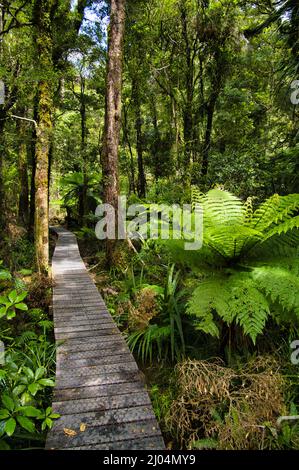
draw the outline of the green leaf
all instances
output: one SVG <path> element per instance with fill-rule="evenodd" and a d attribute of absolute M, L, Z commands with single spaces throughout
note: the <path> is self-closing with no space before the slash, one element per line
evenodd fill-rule
<path fill-rule="evenodd" d="M 32 273 L 32 270 L 28 269 L 23 269 L 19 271 L 18 270 L 18 274 L 22 275 L 23 276 L 28 276 L 32 275 L 33 271 Z"/>
<path fill-rule="evenodd" d="M 22 416 L 17 416 L 17 420 L 21 426 L 23 428 L 29 432 L 32 433 L 36 432 L 35 431 L 35 425 L 33 422 L 33 421 L 26 417 Z"/>
<path fill-rule="evenodd" d="M 15 305 L 15 308 L 20 309 L 18 310 L 26 311 L 28 310 L 28 306 L 24 303 L 19 303 Z"/>
<path fill-rule="evenodd" d="M 39 367 L 35 372 L 35 378 L 36 382 L 37 380 L 42 378 L 45 374 L 46 373 L 46 369 L 43 367 Z"/>
<path fill-rule="evenodd" d="M 54 387 L 55 386 L 55 382 L 51 379 L 48 379 L 44 378 L 46 379 L 41 379 L 37 382 L 40 384 L 44 386 Z"/>
<path fill-rule="evenodd" d="M 42 426 L 42 430 L 45 430 L 47 426 L 50 430 L 53 426 L 53 423 L 51 419 L 49 418 L 47 418 L 43 421 Z"/>
<path fill-rule="evenodd" d="M 1 270 L 0 273 L 0 281 L 2 281 L 11 280 L 12 278 L 11 274 L 7 271 L 5 270 Z"/>
<path fill-rule="evenodd" d="M 0 318 L 4 317 L 6 314 L 7 308 L 5 307 L 1 307 L 0 310 Z"/>
<path fill-rule="evenodd" d="M 15 318 L 16 314 L 15 310 L 13 309 L 15 308 L 10 308 L 7 314 L 7 319 L 9 320 L 13 318 Z"/>
<path fill-rule="evenodd" d="M 18 294 L 17 296 L 17 292 L 18 291 L 15 290 L 11 291 L 8 295 L 8 297 L 11 303 L 15 303 L 16 299 L 17 301 Z"/>
<path fill-rule="evenodd" d="M 0 420 L 5 419 L 7 419 L 10 415 L 8 410 L 6 409 L 0 409 Z"/>
<path fill-rule="evenodd" d="M 26 386 L 24 385 L 20 385 L 16 386 L 13 390 L 13 395 L 17 396 L 21 394 L 26 388 Z"/>
<path fill-rule="evenodd" d="M 15 430 L 16 426 L 16 422 L 14 418 L 11 418 L 6 422 L 4 430 L 9 437 L 12 436 Z"/>
<path fill-rule="evenodd" d="M 12 398 L 5 394 L 2 397 L 2 402 L 6 408 L 10 411 L 13 411 L 15 407 L 15 404 Z"/>
<path fill-rule="evenodd" d="M 37 383 L 33 383 L 28 386 L 28 389 L 33 396 L 37 395 L 36 394 L 40 389 L 40 385 Z"/>
<path fill-rule="evenodd" d="M 26 297 L 28 293 L 26 291 L 22 293 L 17 296 L 16 301 L 17 303 L 18 301 L 18 303 L 23 301 Z"/>
<path fill-rule="evenodd" d="M 33 371 L 28 367 L 23 367 L 23 371 L 25 372 L 26 376 L 28 376 L 30 379 L 34 379 L 35 376 Z"/>
<path fill-rule="evenodd" d="M 41 415 L 41 411 L 38 409 L 32 406 L 25 406 L 20 409 L 21 413 L 28 417 L 40 417 Z"/>

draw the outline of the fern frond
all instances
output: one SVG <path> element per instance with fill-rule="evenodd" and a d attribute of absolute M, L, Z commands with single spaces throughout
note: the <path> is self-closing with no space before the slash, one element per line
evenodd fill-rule
<path fill-rule="evenodd" d="M 251 226 L 256 229 L 260 231 L 264 231 L 265 230 L 273 225 L 283 222 L 291 217 L 299 208 L 299 194 L 293 194 L 286 196 L 280 196 L 275 194 L 259 206 L 253 215 L 251 222 Z"/>
<path fill-rule="evenodd" d="M 232 279 L 232 287 L 230 301 L 231 316 L 234 316 L 236 323 L 240 325 L 246 335 L 249 335 L 255 345 L 257 336 L 262 333 L 267 319 L 270 313 L 269 305 L 266 298 L 259 290 L 256 284 L 246 277 L 246 279 Z"/>
<path fill-rule="evenodd" d="M 201 205 L 203 196 L 204 196 L 202 192 L 195 186 L 192 186 L 191 189 L 191 200 L 192 210 L 194 210 L 196 204 L 197 204 Z"/>
<path fill-rule="evenodd" d="M 213 248 L 227 258 L 235 258 L 239 256 L 242 251 L 249 243 L 253 244 L 263 239 L 263 235 L 259 232 L 247 226 L 238 224 L 239 225 L 224 226 L 208 228 L 204 231 L 204 243 Z"/>
<path fill-rule="evenodd" d="M 188 305 L 187 312 L 195 316 L 199 319 L 196 323 L 196 328 L 201 330 L 214 336 L 218 336 L 219 332 L 213 317 L 213 311 L 216 311 L 219 316 L 229 325 L 234 321 L 241 326 L 245 334 L 249 335 L 253 342 L 255 343 L 257 336 L 262 333 L 267 318 L 270 312 L 267 300 L 263 294 L 259 291 L 258 287 L 248 274 L 242 272 L 225 279 L 219 278 L 202 282 L 194 291 Z"/>
<path fill-rule="evenodd" d="M 213 318 L 213 311 L 217 311 L 217 313 L 229 323 L 233 322 L 233 318 L 230 312 L 229 303 L 229 292 L 225 286 L 225 280 L 221 278 L 217 278 L 209 280 L 200 283 L 198 287 L 194 290 L 187 306 L 187 313 L 194 316 L 198 319 L 195 324 L 196 328 L 219 338 L 219 330 Z"/>
<path fill-rule="evenodd" d="M 295 216 L 295 217 L 288 219 L 282 223 L 281 223 L 273 228 L 267 232 L 264 238 L 266 240 L 276 235 L 286 234 L 288 232 L 299 228 L 299 216 Z M 294 233 L 294 235 L 298 236 L 298 233 Z"/>
<path fill-rule="evenodd" d="M 299 317 L 299 279 L 297 276 L 281 267 L 274 267 L 265 266 L 254 268 L 251 275 L 253 279 L 257 282 L 259 289 L 265 293 L 270 298 L 272 303 L 278 303 L 283 310 L 292 311 Z"/>
<path fill-rule="evenodd" d="M 204 218 L 204 226 L 212 226 L 223 225 L 227 226 L 231 225 L 235 225 L 243 222 L 245 211 L 241 200 L 229 192 L 216 189 L 212 189 L 206 194 L 200 197 L 199 202 L 203 208 Z"/>

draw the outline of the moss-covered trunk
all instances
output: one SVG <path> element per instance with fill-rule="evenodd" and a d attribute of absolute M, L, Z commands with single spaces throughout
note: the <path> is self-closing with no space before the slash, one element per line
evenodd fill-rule
<path fill-rule="evenodd" d="M 18 153 L 19 186 L 20 185 L 19 197 L 18 218 L 20 223 L 26 227 L 28 226 L 29 212 L 29 194 L 28 175 L 27 152 L 27 131 L 28 123 L 22 120 L 17 121 L 17 126 L 19 138 Z M 19 111 L 20 116 L 25 115 L 25 110 L 23 109 Z"/>
<path fill-rule="evenodd" d="M 119 175 L 118 160 L 121 118 L 122 71 L 123 43 L 125 24 L 125 0 L 111 0 L 110 26 L 109 37 L 109 46 L 107 72 L 106 95 L 105 132 L 103 150 L 103 156 L 102 160 L 104 181 L 104 197 L 105 203 L 112 205 L 115 209 L 116 221 L 118 216 Z M 110 264 L 113 260 L 113 255 L 115 247 L 115 240 L 107 240 L 107 260 Z"/>
<path fill-rule="evenodd" d="M 3 169 L 4 151 L 5 147 L 4 140 L 4 133 L 5 113 L 0 108 L 0 229 L 3 228 L 4 222 L 4 202 L 3 173 Z"/>
<path fill-rule="evenodd" d="M 53 0 L 35 0 L 35 7 L 36 45 L 39 75 L 40 79 L 38 85 L 38 110 L 35 153 L 36 161 L 35 186 L 35 242 L 37 266 L 40 274 L 48 274 L 49 248 L 49 239 L 48 232 L 49 228 L 48 213 L 48 177 L 49 155 L 50 146 L 52 131 L 52 116 L 51 116 L 53 104 L 52 90 L 53 74 L 53 60 L 52 56 L 53 50 L 51 14 L 54 2 Z"/>

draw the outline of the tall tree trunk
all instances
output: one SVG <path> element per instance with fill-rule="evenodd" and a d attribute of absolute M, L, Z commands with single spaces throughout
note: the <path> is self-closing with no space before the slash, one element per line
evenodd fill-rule
<path fill-rule="evenodd" d="M 48 275 L 49 249 L 49 233 L 48 186 L 48 176 L 49 154 L 52 129 L 52 118 L 51 114 L 53 105 L 52 88 L 53 60 L 52 56 L 53 48 L 51 16 L 52 9 L 54 5 L 54 0 L 36 0 L 34 4 L 36 32 L 36 42 L 38 66 L 38 70 L 42 77 L 38 84 L 38 114 L 37 125 L 36 148 L 35 201 L 35 245 L 37 266 L 40 274 Z"/>
<path fill-rule="evenodd" d="M 143 152 L 142 122 L 141 111 L 141 107 L 140 92 L 139 87 L 138 78 L 133 78 L 132 83 L 132 97 L 134 102 L 135 120 L 136 142 L 137 155 L 138 169 L 138 195 L 140 198 L 144 198 L 146 194 L 146 181 L 144 169 Z"/>
<path fill-rule="evenodd" d="M 81 77 L 81 82 L 80 105 L 81 129 L 81 150 L 82 166 L 83 184 L 79 196 L 79 225 L 82 227 L 84 224 L 84 218 L 87 212 L 87 188 L 88 184 L 87 165 L 86 139 L 86 113 L 85 90 L 85 81 L 84 77 Z"/>
<path fill-rule="evenodd" d="M 135 175 L 135 170 L 133 153 L 129 135 L 127 112 L 126 108 L 124 105 L 123 112 L 123 133 L 125 144 L 127 145 L 129 152 L 129 157 L 130 155 L 128 169 L 129 191 L 131 193 L 136 194 Z"/>
<path fill-rule="evenodd" d="M 30 238 L 34 239 L 34 231 L 35 209 L 35 186 L 36 164 L 36 158 L 35 154 L 36 148 L 36 128 L 37 127 L 33 126 L 31 134 L 30 152 L 31 156 L 31 174 L 30 197 L 30 201 L 29 224 L 29 232 Z M 38 115 L 38 97 L 36 93 L 34 100 L 33 118 L 37 123 Z"/>
<path fill-rule="evenodd" d="M 208 172 L 209 158 L 209 154 L 211 146 L 211 140 L 213 124 L 214 115 L 216 102 L 216 98 L 213 98 L 210 102 L 207 108 L 207 121 L 206 128 L 204 145 L 203 154 L 202 165 L 201 174 L 202 176 L 206 176 Z"/>
<path fill-rule="evenodd" d="M 190 167 L 192 159 L 193 139 L 194 135 L 193 130 L 193 109 L 194 87 L 193 79 L 194 69 L 191 46 L 188 31 L 188 27 L 187 4 L 186 0 L 181 0 L 180 9 L 181 17 L 182 37 L 184 42 L 185 50 L 186 69 L 185 70 L 185 87 L 186 95 L 183 116 L 184 138 L 184 183 L 190 183 Z"/>
<path fill-rule="evenodd" d="M 5 222 L 4 217 L 4 193 L 3 182 L 4 184 L 3 177 L 3 164 L 4 160 L 5 144 L 4 137 L 5 117 L 6 113 L 0 108 L 0 229 L 3 228 Z"/>
<path fill-rule="evenodd" d="M 111 0 L 108 59 L 107 70 L 106 97 L 105 130 L 102 164 L 103 162 L 104 190 L 104 197 L 105 203 L 112 205 L 115 210 L 115 220 L 118 220 L 119 173 L 119 167 L 118 163 L 121 117 L 122 70 L 123 46 L 125 23 L 125 0 Z M 110 265 L 113 261 L 113 255 L 115 248 L 116 240 L 107 240 L 107 261 Z"/>
<path fill-rule="evenodd" d="M 29 196 L 28 173 L 27 148 L 27 132 L 28 124 L 23 120 L 17 120 L 17 127 L 19 139 L 18 151 L 19 153 L 18 163 L 19 175 L 19 182 L 20 186 L 19 195 L 19 199 L 18 216 L 19 222 L 27 228 L 29 219 Z M 19 111 L 19 116 L 25 116 L 26 111 L 23 109 Z"/>

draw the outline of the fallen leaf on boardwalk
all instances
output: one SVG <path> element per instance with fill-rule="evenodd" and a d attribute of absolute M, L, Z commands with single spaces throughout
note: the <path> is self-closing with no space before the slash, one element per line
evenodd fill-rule
<path fill-rule="evenodd" d="M 71 429 L 65 428 L 63 429 L 64 433 L 65 434 L 70 437 L 73 437 L 77 435 L 77 432 Z"/>
<path fill-rule="evenodd" d="M 86 430 L 86 424 L 82 423 L 81 423 L 80 427 L 80 431 L 83 432 Z"/>

